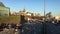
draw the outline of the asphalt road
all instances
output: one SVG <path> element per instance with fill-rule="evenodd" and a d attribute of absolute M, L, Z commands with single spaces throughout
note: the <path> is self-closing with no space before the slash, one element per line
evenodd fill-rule
<path fill-rule="evenodd" d="M 30 21 L 28 22 L 23 25 L 22 31 L 21 33 L 19 28 L 16 32 L 14 29 L 4 29 L 4 31 L 1 31 L 0 34 L 60 34 L 60 21 L 58 24 L 56 23 L 49 22 L 43 23 L 36 21 L 37 22 L 33 21 Z"/>

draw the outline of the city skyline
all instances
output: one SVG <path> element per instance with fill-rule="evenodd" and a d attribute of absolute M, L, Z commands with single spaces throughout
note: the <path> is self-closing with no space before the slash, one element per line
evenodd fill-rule
<path fill-rule="evenodd" d="M 44 15 L 44 0 L 0 0 L 0 2 L 1 2 L 6 6 L 10 8 L 10 11 L 14 11 L 17 12 L 25 8 L 27 11 L 34 13 L 41 13 L 39 14 Z M 60 1 L 60 0 L 46 0 L 46 13 L 51 12 L 52 12 L 52 15 L 57 16 L 60 10 L 60 3 L 59 5 Z"/>

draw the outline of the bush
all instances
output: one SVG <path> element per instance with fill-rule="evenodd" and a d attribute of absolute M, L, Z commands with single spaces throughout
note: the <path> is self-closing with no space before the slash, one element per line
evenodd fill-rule
<path fill-rule="evenodd" d="M 20 17 L 18 16 L 0 16 L 0 23 L 8 23 L 12 21 L 20 21 Z"/>

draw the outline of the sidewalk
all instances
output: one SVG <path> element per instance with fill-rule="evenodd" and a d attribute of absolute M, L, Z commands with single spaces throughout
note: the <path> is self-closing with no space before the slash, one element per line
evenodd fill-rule
<path fill-rule="evenodd" d="M 14 29 L 4 29 L 4 30 L 0 32 L 0 34 L 15 34 L 15 33 Z"/>

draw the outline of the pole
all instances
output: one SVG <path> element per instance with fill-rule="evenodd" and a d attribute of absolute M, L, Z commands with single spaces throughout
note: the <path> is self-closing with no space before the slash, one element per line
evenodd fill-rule
<path fill-rule="evenodd" d="M 44 34 L 46 34 L 45 22 L 46 17 L 45 19 L 46 16 L 45 15 L 46 8 L 45 3 L 46 0 L 44 0 L 44 21 L 43 26 Z"/>
<path fill-rule="evenodd" d="M 45 0 L 44 1 L 44 18 L 45 16 L 45 9 L 46 11 L 45 7 L 46 8 L 45 4 Z"/>
<path fill-rule="evenodd" d="M 21 23 L 20 30 L 20 34 L 22 34 L 22 29 L 24 25 L 25 21 L 24 17 L 25 19 L 25 16 L 23 15 L 24 14 L 20 15 L 20 25 Z"/>

